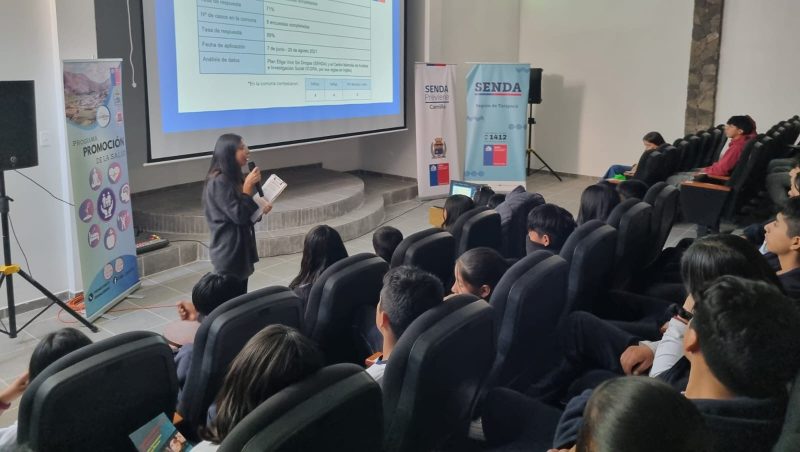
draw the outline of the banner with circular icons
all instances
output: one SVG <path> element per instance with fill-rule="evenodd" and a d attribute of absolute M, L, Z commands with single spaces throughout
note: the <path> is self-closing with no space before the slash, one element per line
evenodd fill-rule
<path fill-rule="evenodd" d="M 75 209 L 86 317 L 91 320 L 100 316 L 139 286 L 131 201 L 123 119 L 121 59 L 104 59 L 100 60 L 70 60 L 63 63 L 65 110 L 69 148 L 68 148 L 74 199 L 80 200 Z"/>

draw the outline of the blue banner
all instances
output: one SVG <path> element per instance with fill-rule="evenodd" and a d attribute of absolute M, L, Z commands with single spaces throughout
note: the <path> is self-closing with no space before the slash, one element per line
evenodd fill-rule
<path fill-rule="evenodd" d="M 124 130 L 121 65 L 121 59 L 63 61 L 66 130 L 69 143 L 68 149 L 74 200 L 76 200 L 75 217 L 80 258 L 86 317 L 92 321 L 120 301 L 139 285 L 135 242 Z"/>
<path fill-rule="evenodd" d="M 467 122 L 465 179 L 472 182 L 489 184 L 502 190 L 525 184 L 526 177 L 525 156 L 526 151 L 525 132 L 530 68 L 528 64 L 476 64 L 467 75 Z"/>

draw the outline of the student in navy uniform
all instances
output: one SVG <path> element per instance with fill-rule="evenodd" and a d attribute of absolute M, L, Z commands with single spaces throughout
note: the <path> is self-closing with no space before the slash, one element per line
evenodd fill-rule
<path fill-rule="evenodd" d="M 245 178 L 242 174 L 241 168 L 247 164 L 249 149 L 240 135 L 233 134 L 223 134 L 217 141 L 203 191 L 203 207 L 211 237 L 209 247 L 209 257 L 216 273 L 233 275 L 240 283 L 242 293 L 246 293 L 248 277 L 254 272 L 254 263 L 259 260 L 256 245 L 254 226 L 251 217 L 261 208 L 252 198 L 261 179 L 259 167 L 255 167 Z M 273 207 L 269 204 L 261 210 L 265 215 Z"/>
<path fill-rule="evenodd" d="M 349 256 L 338 232 L 330 226 L 324 225 L 317 225 L 305 235 L 299 274 L 290 282 L 289 286 L 302 301 L 304 311 L 313 284 L 329 266 Z"/>
<path fill-rule="evenodd" d="M 431 308 L 443 302 L 444 291 L 440 280 L 431 274 L 415 267 L 405 266 L 393 268 L 385 275 L 378 305 L 376 311 L 376 326 L 383 337 L 382 354 L 374 364 L 367 368 L 367 373 L 375 379 L 378 383 L 382 384 L 385 367 L 396 344 L 404 332 L 415 319 Z"/>
<path fill-rule="evenodd" d="M 800 198 L 796 197 L 787 200 L 785 205 L 777 215 L 775 220 L 765 226 L 765 244 L 768 251 L 776 256 L 779 263 L 778 276 L 787 294 L 794 299 L 800 299 Z"/>
<path fill-rule="evenodd" d="M 571 234 L 576 229 L 577 225 L 571 213 L 565 209 L 554 204 L 547 203 L 537 206 L 530 211 L 527 217 L 528 238 L 527 245 L 527 254 L 543 249 L 553 253 L 558 254 L 566 241 Z"/>

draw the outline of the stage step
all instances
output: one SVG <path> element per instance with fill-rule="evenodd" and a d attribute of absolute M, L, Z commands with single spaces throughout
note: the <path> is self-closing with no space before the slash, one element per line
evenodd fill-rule
<path fill-rule="evenodd" d="M 336 216 L 323 215 L 324 219 L 312 223 L 302 214 L 296 214 L 300 225 L 274 229 L 267 228 L 256 231 L 259 256 L 264 257 L 296 253 L 301 252 L 305 235 L 314 225 L 325 224 L 335 227 L 345 242 L 370 233 L 385 220 L 385 207 L 417 198 L 417 185 L 413 180 L 362 172 L 337 173 L 346 176 L 338 179 L 351 181 L 355 179 L 359 182 L 361 203 L 353 208 Z M 138 257 L 140 275 L 145 276 L 189 263 L 195 260 L 208 260 L 207 244 L 209 239 L 208 233 L 179 233 L 147 230 L 170 240 L 170 246 Z M 299 208 L 292 210 L 284 210 L 287 214 L 281 221 L 287 222 L 289 212 L 301 212 L 303 207 L 290 198 L 286 198 Z M 328 177 L 337 172 L 316 168 Z M 339 201 L 335 200 L 318 207 L 324 210 L 328 205 Z M 134 217 L 136 226 L 141 228 L 138 217 Z M 339 200 L 346 196 L 341 190 Z M 320 182 L 325 182 L 324 178 L 319 178 Z M 271 217 L 274 212 L 265 217 Z M 356 186 L 352 183 L 347 186 Z"/>

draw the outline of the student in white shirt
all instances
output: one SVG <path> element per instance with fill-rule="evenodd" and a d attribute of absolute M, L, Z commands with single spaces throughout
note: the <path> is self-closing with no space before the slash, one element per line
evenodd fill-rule
<path fill-rule="evenodd" d="M 443 287 L 438 278 L 429 273 L 415 267 L 405 266 L 400 266 L 389 271 L 384 278 L 379 302 L 376 311 L 376 325 L 383 338 L 382 355 L 366 371 L 381 385 L 386 365 L 395 345 L 403 333 L 414 320 L 427 310 L 443 302 Z"/>

